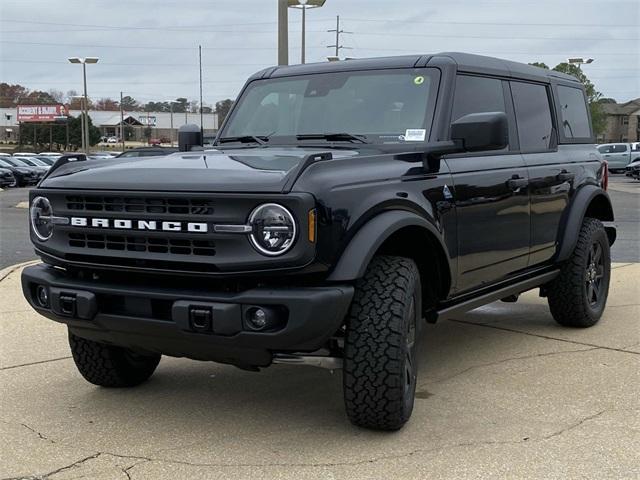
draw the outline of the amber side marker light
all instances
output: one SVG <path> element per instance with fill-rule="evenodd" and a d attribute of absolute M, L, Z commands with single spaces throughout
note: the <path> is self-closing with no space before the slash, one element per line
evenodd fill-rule
<path fill-rule="evenodd" d="M 315 209 L 313 209 L 308 212 L 308 239 L 311 243 L 315 243 L 316 239 L 316 213 Z"/>

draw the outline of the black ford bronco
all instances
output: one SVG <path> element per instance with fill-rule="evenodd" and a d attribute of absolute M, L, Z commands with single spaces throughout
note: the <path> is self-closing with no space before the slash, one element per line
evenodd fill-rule
<path fill-rule="evenodd" d="M 131 387 L 149 379 L 163 355 L 214 361 L 254 370 L 276 363 L 313 365 L 343 371 L 344 400 L 349 419 L 358 426 L 391 430 L 400 428 L 411 416 L 417 379 L 418 336 L 425 325 L 500 299 L 514 301 L 521 292 L 536 288 L 548 301 L 553 318 L 564 327 L 587 327 L 597 323 L 605 308 L 610 276 L 610 246 L 615 239 L 612 208 L 607 192 L 607 168 L 596 149 L 583 86 L 572 76 L 498 59 L 458 53 L 444 53 L 267 68 L 249 78 L 211 149 L 185 151 L 161 157 L 96 161 L 63 156 L 30 194 L 31 239 L 44 263 L 24 269 L 22 280 L 24 295 L 38 313 L 68 325 L 70 347 L 78 369 L 89 382 L 106 387 Z"/>

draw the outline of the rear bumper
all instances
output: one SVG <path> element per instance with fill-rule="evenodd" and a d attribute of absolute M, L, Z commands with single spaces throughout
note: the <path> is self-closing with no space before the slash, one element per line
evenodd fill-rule
<path fill-rule="evenodd" d="M 44 265 L 37 265 L 23 269 L 22 286 L 24 295 L 34 309 L 50 319 L 66 324 L 75 335 L 97 341 L 139 350 L 157 352 L 166 355 L 216 361 L 244 366 L 265 366 L 270 364 L 273 352 L 317 351 L 338 330 L 348 310 L 353 294 L 353 286 L 255 288 L 239 293 L 213 292 L 205 290 L 180 289 L 180 277 L 168 278 L 166 286 L 161 288 L 135 284 L 127 284 L 124 275 L 122 283 L 114 284 L 96 280 L 82 280 L 69 276 L 66 272 Z M 253 331 L 247 320 L 250 310 L 261 306 L 277 315 L 278 320 L 272 329 L 264 331 Z M 196 325 L 196 312 L 204 312 L 212 322 L 203 329 Z M 48 307 L 43 307 L 37 300 L 38 285 L 44 287 L 48 294 Z"/>

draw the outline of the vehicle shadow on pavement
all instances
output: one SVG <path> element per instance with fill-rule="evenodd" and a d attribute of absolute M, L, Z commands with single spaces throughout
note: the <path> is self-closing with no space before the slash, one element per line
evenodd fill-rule
<path fill-rule="evenodd" d="M 342 398 L 342 375 L 340 369 L 334 372 L 310 367 L 276 365 L 263 370 L 259 373 L 243 371 L 231 366 L 164 357 L 157 371 L 147 383 L 132 389 L 104 389 L 85 384 L 77 373 L 57 387 L 63 390 L 78 391 L 74 415 L 88 416 L 100 418 L 100 422 L 126 424 L 140 415 L 163 422 L 168 419 L 184 430 L 209 430 L 213 425 L 233 422 L 237 428 L 277 431 L 283 428 L 305 429 L 309 428 L 364 433 L 349 424 L 345 416 Z M 527 354 L 526 342 L 533 344 L 536 353 L 558 350 L 558 346 L 544 347 L 531 338 L 497 330 L 482 328 L 454 321 L 443 321 L 436 325 L 426 325 L 420 342 L 419 381 L 417 407 L 426 406 L 437 393 L 429 391 L 429 384 L 446 378 L 471 367 Z M 530 314 L 527 328 L 545 328 L 556 325 L 545 308 L 531 310 L 531 304 L 523 308 Z M 473 316 L 474 320 L 499 322 L 501 317 L 510 317 L 510 305 L 501 314 L 480 312 Z M 438 392 L 446 394 L 446 385 L 439 385 Z"/>

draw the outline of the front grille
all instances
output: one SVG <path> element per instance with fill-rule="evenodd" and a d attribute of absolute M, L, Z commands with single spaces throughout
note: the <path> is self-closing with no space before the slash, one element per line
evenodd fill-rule
<path fill-rule="evenodd" d="M 211 199 L 203 198 L 186 198 L 182 197 L 170 198 L 154 198 L 126 196 L 69 195 L 65 197 L 67 209 L 75 211 L 108 212 L 123 212 L 157 214 L 213 215 L 214 211 L 214 203 Z"/>
<path fill-rule="evenodd" d="M 139 235 L 116 235 L 73 233 L 68 233 L 68 243 L 70 247 L 108 250 L 175 254 L 180 255 L 215 256 L 216 252 L 214 242 L 210 240 L 204 240 L 154 237 Z"/>

